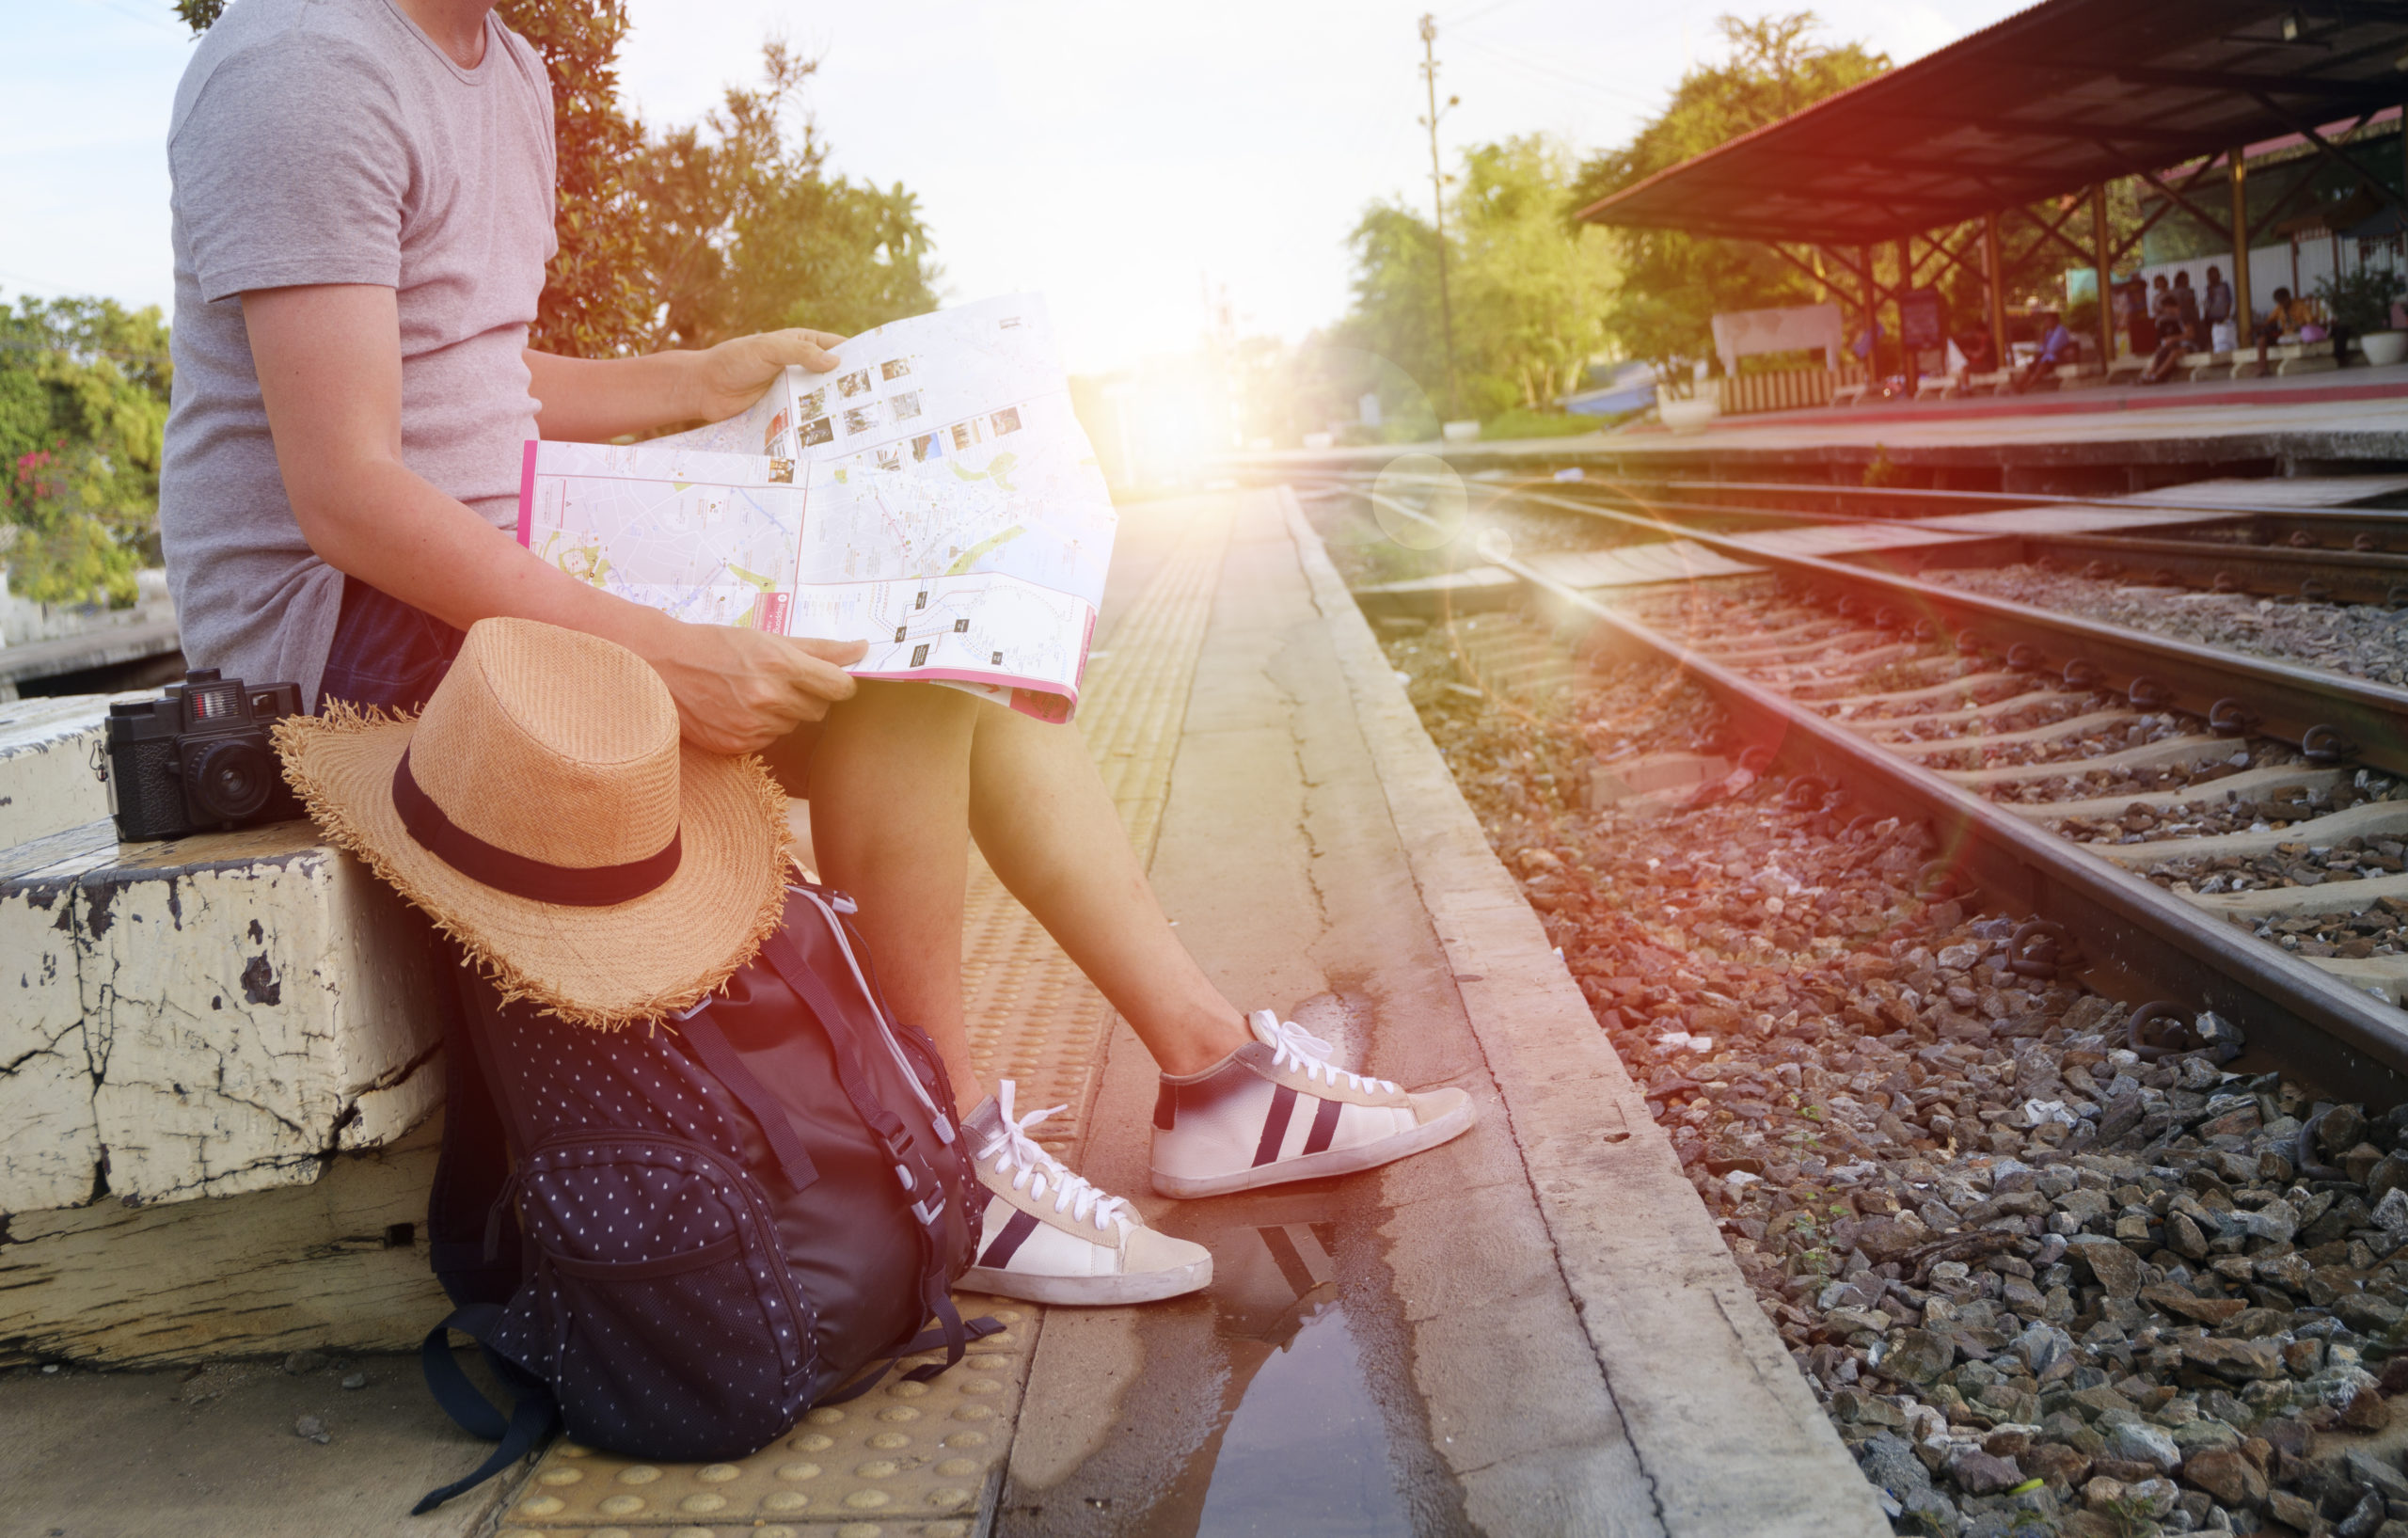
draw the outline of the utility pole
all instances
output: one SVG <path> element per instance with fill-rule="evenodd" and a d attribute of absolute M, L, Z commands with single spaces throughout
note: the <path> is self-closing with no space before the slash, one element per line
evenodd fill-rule
<path fill-rule="evenodd" d="M 1429 113 L 1419 120 L 1429 130 L 1438 277 L 1442 312 L 1442 330 L 1448 372 L 1450 419 L 1460 418 L 1462 410 L 1452 327 L 1444 215 L 1444 179 L 1436 129 L 1443 113 L 1435 98 L 1435 82 L 1439 67 L 1434 55 L 1435 24 L 1434 14 L 1424 13 L 1419 20 L 1419 35 L 1426 50 L 1421 71 L 1425 77 Z M 1449 110 L 1459 104 L 1459 98 L 1451 95 L 1445 106 Z"/>

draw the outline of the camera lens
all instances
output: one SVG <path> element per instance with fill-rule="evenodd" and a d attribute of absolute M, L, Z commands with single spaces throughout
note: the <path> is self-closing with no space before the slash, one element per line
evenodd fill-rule
<path fill-rule="evenodd" d="M 253 816 L 264 806 L 276 784 L 277 762 L 261 742 L 230 737 L 192 749 L 185 753 L 184 785 L 191 807 L 201 820 L 235 822 Z"/>

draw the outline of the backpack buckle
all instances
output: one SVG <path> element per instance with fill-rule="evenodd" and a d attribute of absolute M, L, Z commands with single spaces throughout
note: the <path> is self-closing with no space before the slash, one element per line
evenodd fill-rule
<path fill-rule="evenodd" d="M 926 1228 L 934 1229 L 946 1209 L 944 1198 L 941 1195 L 913 1203 L 911 1209 L 920 1223 Z"/>

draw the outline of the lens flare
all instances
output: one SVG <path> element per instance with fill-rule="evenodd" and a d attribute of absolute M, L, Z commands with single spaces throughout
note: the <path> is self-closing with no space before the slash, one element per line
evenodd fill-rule
<path fill-rule="evenodd" d="M 1467 513 L 1467 494 L 1460 477 L 1442 458 L 1419 452 L 1401 455 L 1388 462 L 1376 479 L 1371 508 L 1384 532 L 1398 544 L 1416 550 L 1435 549 L 1453 542 L 1463 531 Z M 1398 503 L 1420 515 L 1418 520 L 1397 510 Z"/>

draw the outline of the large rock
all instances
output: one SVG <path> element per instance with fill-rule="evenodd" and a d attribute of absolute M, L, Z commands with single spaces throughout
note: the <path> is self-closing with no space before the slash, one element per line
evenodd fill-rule
<path fill-rule="evenodd" d="M 2136 1299 L 2141 1284 L 2141 1267 L 2137 1255 L 2117 1241 L 2099 1235 L 2074 1235 L 2068 1245 L 2068 1254 L 2083 1262 L 2111 1298 L 2128 1301 Z"/>
<path fill-rule="evenodd" d="M 2184 1364 L 2233 1383 L 2285 1377 L 2285 1365 L 2280 1346 L 2270 1339 L 2230 1340 L 2210 1338 L 2184 1340 L 2178 1345 Z"/>
<path fill-rule="evenodd" d="M 2150 1466 L 2162 1472 L 2170 1473 L 2181 1466 L 2182 1456 L 2172 1435 L 2165 1428 L 2139 1421 L 2123 1421 L 2104 1429 L 2107 1456 L 2123 1461 Z"/>
<path fill-rule="evenodd" d="M 1929 1387 L 1955 1362 L 1955 1342 L 1927 1330 L 1910 1328 L 1898 1331 L 1891 1339 L 1890 1345 L 1880 1363 L 1881 1371 L 1892 1377 L 1922 1387 Z"/>
<path fill-rule="evenodd" d="M 2264 1500 L 2270 1488 L 2264 1475 L 2238 1448 L 2195 1451 L 2182 1466 L 2182 1480 L 2212 1497 L 2217 1502 L 2230 1508 L 2254 1507 Z"/>
<path fill-rule="evenodd" d="M 2014 1460 L 1972 1448 L 1962 1448 L 1951 1454 L 1946 1465 L 1949 1475 L 1968 1495 L 1984 1496 L 1998 1494 L 2022 1483 L 2024 1475 Z"/>

